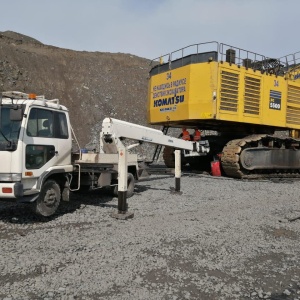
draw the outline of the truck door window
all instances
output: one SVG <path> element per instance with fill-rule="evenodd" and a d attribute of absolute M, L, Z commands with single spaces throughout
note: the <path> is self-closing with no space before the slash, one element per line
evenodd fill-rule
<path fill-rule="evenodd" d="M 43 109 L 36 108 L 32 108 L 29 115 L 27 129 L 27 135 L 29 136 L 36 137 L 53 138 L 68 139 L 68 128 L 66 114 L 61 112 L 54 111 Z"/>
<path fill-rule="evenodd" d="M 52 145 L 27 145 L 26 148 L 26 168 L 29 169 L 38 169 L 45 165 L 49 160 L 55 156 L 55 147 Z"/>
<path fill-rule="evenodd" d="M 28 136 L 37 137 L 49 137 L 47 138 L 53 137 L 53 112 L 49 110 L 34 108 L 32 108 L 30 112 L 28 120 L 27 133 Z"/>

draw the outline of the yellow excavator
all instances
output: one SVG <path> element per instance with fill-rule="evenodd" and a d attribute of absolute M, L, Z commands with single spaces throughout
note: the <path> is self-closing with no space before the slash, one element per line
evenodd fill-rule
<path fill-rule="evenodd" d="M 206 157 L 190 158 L 184 161 L 195 169 L 206 168 L 211 161 L 217 157 L 220 161 L 221 169 L 224 174 L 231 177 L 240 178 L 269 177 L 300 177 L 300 51 L 280 58 L 272 58 L 222 43 L 212 42 L 190 45 L 153 60 L 149 75 L 148 110 L 148 122 L 153 125 L 164 125 L 164 132 L 168 127 L 181 128 L 198 128 L 205 132 L 216 132 L 201 138 L 208 140 L 210 147 L 210 152 Z M 165 146 L 163 153 L 165 163 L 169 168 L 174 166 L 174 149 Z"/>

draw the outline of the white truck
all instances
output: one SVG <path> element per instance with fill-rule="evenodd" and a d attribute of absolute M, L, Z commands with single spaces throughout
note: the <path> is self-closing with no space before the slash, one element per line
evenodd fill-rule
<path fill-rule="evenodd" d="M 135 180 L 139 179 L 141 172 L 136 154 L 130 154 L 129 150 L 143 142 L 175 147 L 174 148 L 188 150 L 185 155 L 204 155 L 209 152 L 209 146 L 206 141 L 190 142 L 164 135 L 162 131 L 110 118 L 104 118 L 100 135 L 100 142 L 99 151 L 80 151 L 73 154 L 72 147 L 72 136 L 76 139 L 70 123 L 68 109 L 59 103 L 59 99 L 47 100 L 42 96 L 12 91 L 14 92 L 3 92 L 0 99 L 0 199 L 9 199 L 13 201 L 31 203 L 35 213 L 44 216 L 51 216 L 56 212 L 61 200 L 69 201 L 69 191 L 96 189 L 111 186 L 115 193 L 119 197 L 118 211 L 122 213 L 126 212 L 126 199 L 133 194 Z M 123 142 L 125 138 L 139 142 L 126 147 Z"/>

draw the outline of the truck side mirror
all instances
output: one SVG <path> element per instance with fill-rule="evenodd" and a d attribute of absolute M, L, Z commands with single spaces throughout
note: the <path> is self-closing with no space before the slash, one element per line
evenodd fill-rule
<path fill-rule="evenodd" d="M 17 106 L 18 105 L 14 106 L 14 107 L 10 109 L 10 120 L 13 121 L 22 121 L 23 117 L 23 108 L 21 106 Z"/>

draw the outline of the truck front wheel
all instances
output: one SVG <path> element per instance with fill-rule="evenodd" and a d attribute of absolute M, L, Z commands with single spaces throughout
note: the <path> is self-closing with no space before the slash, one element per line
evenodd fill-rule
<path fill-rule="evenodd" d="M 60 203 L 61 195 L 60 188 L 58 184 L 53 180 L 47 180 L 43 185 L 39 196 L 37 200 L 33 203 L 34 207 L 34 212 L 39 215 L 46 217 L 53 215 L 56 211 Z"/>

